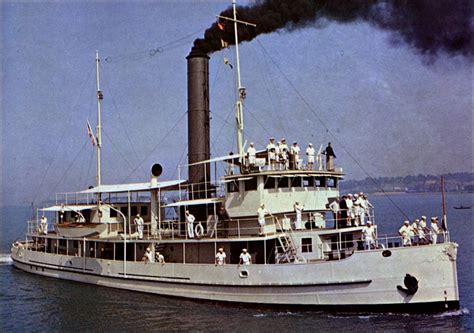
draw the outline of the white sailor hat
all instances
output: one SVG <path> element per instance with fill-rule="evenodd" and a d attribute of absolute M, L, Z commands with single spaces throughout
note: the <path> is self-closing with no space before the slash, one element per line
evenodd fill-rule
<path fill-rule="evenodd" d="M 247 249 L 245 248 L 242 249 L 243 252 L 247 252 Z"/>
<path fill-rule="evenodd" d="M 417 223 L 419 222 L 419 219 L 417 219 L 413 220 Z"/>
<path fill-rule="evenodd" d="M 426 216 L 421 216 L 422 221 L 423 220 L 426 220 Z"/>
<path fill-rule="evenodd" d="M 310 143 L 307 145 L 311 146 L 314 144 Z"/>
<path fill-rule="evenodd" d="M 253 146 L 255 144 L 252 142 L 251 141 L 250 146 Z"/>
<path fill-rule="evenodd" d="M 405 219 L 404 224 L 409 224 L 409 222 L 410 221 L 406 220 Z"/>
<path fill-rule="evenodd" d="M 367 224 L 372 224 L 372 222 L 371 221 L 367 221 Z"/>

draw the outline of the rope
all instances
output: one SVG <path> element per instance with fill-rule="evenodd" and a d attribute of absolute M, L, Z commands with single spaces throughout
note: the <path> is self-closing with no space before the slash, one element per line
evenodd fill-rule
<path fill-rule="evenodd" d="M 38 199 L 39 193 L 44 184 L 46 178 L 58 154 L 57 153 L 59 148 L 63 142 L 64 136 L 65 138 L 66 133 L 69 133 L 69 128 L 66 126 L 64 126 L 64 129 L 59 139 L 60 140 L 56 140 L 56 145 L 51 155 L 53 157 L 47 166 L 46 171 L 42 175 L 41 181 L 38 187 L 36 192 L 33 197 L 33 203 Z M 74 113 L 74 109 L 79 101 L 79 99 L 84 91 L 86 86 L 86 82 L 88 82 L 91 76 L 91 74 L 95 72 L 91 69 L 82 83 L 82 88 L 80 92 L 77 96 L 76 100 L 73 104 L 72 111 L 67 122 L 65 123 L 70 123 L 72 119 Z M 95 66 L 94 69 L 95 71 Z"/>
<path fill-rule="evenodd" d="M 256 39 L 258 43 L 267 56 L 272 62 L 282 75 L 306 106 L 313 114 L 323 127 L 326 131 L 343 150 L 356 164 L 363 172 L 381 191 L 389 200 L 399 211 L 405 218 L 409 219 L 408 215 L 399 207 L 376 181 L 358 161 L 350 152 L 345 146 L 329 128 L 326 124 L 322 119 L 301 94 L 288 77 L 282 70 L 280 67 L 258 39 Z"/>
<path fill-rule="evenodd" d="M 179 125 L 182 120 L 182 118 L 188 113 L 186 112 L 181 115 L 181 116 L 178 120 L 169 130 L 158 142 L 153 148 L 150 152 L 150 153 L 145 156 L 129 174 L 124 178 L 122 182 L 125 182 L 131 175 L 135 173 L 138 169 L 155 151 L 169 135 L 169 134 L 173 132 L 175 128 Z"/>
<path fill-rule="evenodd" d="M 178 48 L 182 46 L 189 46 L 190 41 L 189 43 L 188 39 L 197 34 L 200 33 L 206 29 L 206 26 L 193 32 L 161 45 L 155 48 L 139 51 L 128 53 L 119 54 L 111 56 L 107 56 L 105 59 L 105 63 L 111 63 L 115 61 L 127 60 L 127 57 L 131 59 L 138 56 L 147 56 L 152 57 L 158 54 L 160 54 L 166 51 Z"/>
<path fill-rule="evenodd" d="M 89 145 L 90 143 L 90 141 L 88 137 L 79 151 L 75 156 L 68 166 L 67 168 L 62 175 L 59 180 L 56 184 L 48 194 L 47 197 L 50 197 L 56 190 L 60 183 L 62 183 L 67 174 L 71 168 L 75 163 L 75 162 L 78 157 L 82 152 L 88 143 Z"/>

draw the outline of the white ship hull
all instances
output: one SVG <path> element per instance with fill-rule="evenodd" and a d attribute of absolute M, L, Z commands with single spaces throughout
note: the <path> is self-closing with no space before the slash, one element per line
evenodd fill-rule
<path fill-rule="evenodd" d="M 356 252 L 347 259 L 303 264 L 276 264 L 243 266 L 233 265 L 217 266 L 209 264 L 191 264 L 127 262 L 125 268 L 123 261 L 103 260 L 94 258 L 59 255 L 13 248 L 12 257 L 15 267 L 28 272 L 50 277 L 110 287 L 169 296 L 215 301 L 280 306 L 306 306 L 328 310 L 421 312 L 442 311 L 459 308 L 459 299 L 456 268 L 456 243 L 445 243 L 436 245 L 390 249 L 392 254 L 388 257 L 382 256 L 382 250 Z M 403 284 L 406 273 L 418 278 L 419 283 L 417 292 L 410 296 L 396 287 Z M 244 278 L 240 275 L 243 270 L 248 270 L 248 277 Z"/>

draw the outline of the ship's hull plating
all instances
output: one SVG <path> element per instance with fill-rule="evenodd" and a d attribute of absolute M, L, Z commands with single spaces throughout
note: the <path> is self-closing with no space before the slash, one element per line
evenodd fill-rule
<path fill-rule="evenodd" d="M 181 297 L 223 302 L 230 302 L 287 307 L 291 306 L 306 307 L 330 311 L 364 311 L 379 312 L 383 311 L 404 312 L 436 312 L 460 308 L 456 272 L 456 243 L 446 243 L 437 245 L 390 249 L 391 255 L 387 257 L 382 255 L 383 250 L 357 252 L 347 259 L 303 264 L 259 265 L 242 266 L 234 265 L 217 266 L 206 264 L 191 264 L 159 263 L 127 262 L 125 268 L 122 261 L 118 261 L 50 254 L 12 247 L 12 256 L 15 267 L 34 274 L 110 287 L 177 297 Z M 418 290 L 413 296 L 397 289 L 398 285 L 404 287 L 404 278 L 407 273 L 418 279 Z"/>

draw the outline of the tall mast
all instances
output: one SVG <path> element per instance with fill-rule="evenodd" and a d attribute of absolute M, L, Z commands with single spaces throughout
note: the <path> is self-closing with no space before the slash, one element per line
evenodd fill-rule
<path fill-rule="evenodd" d="M 239 155 L 239 160 L 242 165 L 243 162 L 243 154 L 244 156 L 243 147 L 244 133 L 243 110 L 243 101 L 245 97 L 245 89 L 246 88 L 242 87 L 240 73 L 239 43 L 238 38 L 238 27 L 236 9 L 236 0 L 232 1 L 233 10 L 234 28 L 235 40 L 235 44 L 237 76 L 237 88 L 238 98 L 236 102 L 236 112 L 235 119 L 236 117 L 237 140 L 237 147 Z"/>
<path fill-rule="evenodd" d="M 103 98 L 102 90 L 100 90 L 99 69 L 100 60 L 98 51 L 96 51 L 96 76 L 97 98 L 97 167 L 96 186 L 101 186 L 101 142 L 102 144 L 101 135 L 101 102 Z"/>

